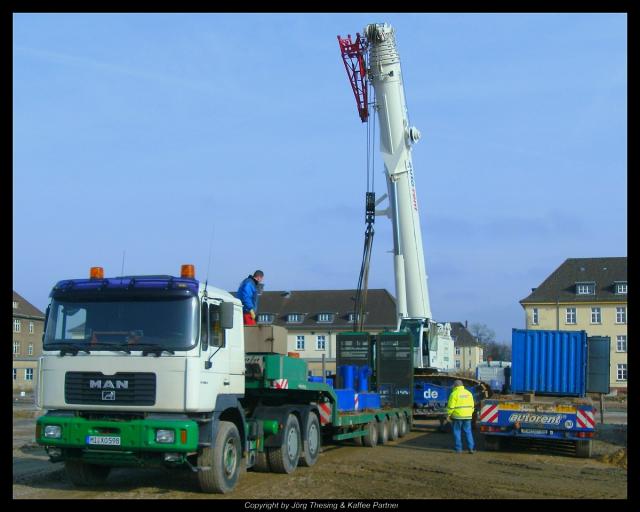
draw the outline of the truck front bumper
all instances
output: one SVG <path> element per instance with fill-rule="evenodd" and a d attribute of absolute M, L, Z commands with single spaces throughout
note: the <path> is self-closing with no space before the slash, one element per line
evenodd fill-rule
<path fill-rule="evenodd" d="M 181 461 L 186 454 L 198 450 L 198 425 L 195 421 L 187 419 L 149 419 L 109 420 L 89 419 L 77 416 L 67 416 L 47 414 L 39 418 L 36 425 L 36 442 L 46 448 L 53 461 L 69 458 L 81 458 L 89 462 L 117 465 L 139 465 L 149 461 L 162 461 L 162 454 L 175 454 Z"/>

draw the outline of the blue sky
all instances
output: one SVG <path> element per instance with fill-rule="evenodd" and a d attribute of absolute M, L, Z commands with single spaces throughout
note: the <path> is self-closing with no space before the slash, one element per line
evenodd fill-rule
<path fill-rule="evenodd" d="M 257 268 L 264 270 L 266 290 L 343 289 L 356 287 L 363 247 L 366 180 L 366 137 L 342 63 L 336 36 L 359 33 L 367 23 L 387 22 L 395 26 L 410 120 L 423 134 L 413 154 L 432 313 L 437 320 L 488 324 L 500 341 L 509 340 L 512 327 L 525 327 L 520 301 L 568 257 L 627 256 L 627 15 L 621 14 L 210 14 L 14 14 L 13 68 L 13 288 L 40 309 L 46 308 L 50 288 L 60 279 L 88 276 L 89 266 L 103 266 L 107 275 L 121 275 L 124 252 L 124 274 L 177 274 L 182 263 L 195 263 L 197 276 L 223 288 L 235 290 L 241 279 Z M 394 292 L 391 223 L 377 217 L 369 286 Z M 379 196 L 386 192 L 381 158 L 376 153 L 375 190 Z"/>

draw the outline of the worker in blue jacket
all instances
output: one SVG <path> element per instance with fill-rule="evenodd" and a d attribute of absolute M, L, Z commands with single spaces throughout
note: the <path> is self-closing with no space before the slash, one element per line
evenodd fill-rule
<path fill-rule="evenodd" d="M 258 301 L 258 290 L 264 278 L 264 274 L 261 270 L 257 270 L 251 275 L 250 275 L 241 282 L 237 291 L 237 298 L 241 300 L 243 307 L 243 313 L 244 325 L 256 325 L 256 320 Z"/>

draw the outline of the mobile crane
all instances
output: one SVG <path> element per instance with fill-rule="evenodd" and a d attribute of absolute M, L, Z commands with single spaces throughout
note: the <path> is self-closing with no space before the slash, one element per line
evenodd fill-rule
<path fill-rule="evenodd" d="M 412 146 L 420 139 L 419 129 L 409 125 L 400 60 L 396 45 L 394 28 L 387 23 L 366 25 L 362 35 L 356 33 L 356 39 L 338 37 L 342 57 L 356 100 L 361 122 L 369 122 L 371 105 L 378 114 L 381 152 L 385 170 L 387 193 L 375 202 L 375 193 L 368 190 L 366 204 L 367 238 L 376 214 L 390 217 L 393 229 L 393 256 L 395 276 L 397 327 L 399 331 L 409 331 L 413 337 L 414 381 L 414 416 L 436 416 L 444 423 L 444 408 L 454 379 L 460 379 L 474 394 L 477 404 L 492 393 L 483 381 L 441 373 L 453 370 L 454 343 L 450 335 L 450 324 L 437 324 L 432 317 L 427 283 L 414 171 L 411 155 Z M 380 212 L 374 209 L 388 197 L 388 207 Z M 373 87 L 375 99 L 369 103 L 369 84 Z M 365 243 L 365 252 L 371 245 Z"/>

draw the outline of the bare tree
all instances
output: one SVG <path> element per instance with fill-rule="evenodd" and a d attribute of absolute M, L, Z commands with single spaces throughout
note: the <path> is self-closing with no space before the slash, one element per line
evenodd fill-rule
<path fill-rule="evenodd" d="M 470 325 L 468 329 L 471 334 L 483 345 L 491 342 L 495 342 L 495 332 L 491 329 L 485 324 L 475 323 Z"/>
<path fill-rule="evenodd" d="M 474 323 L 469 326 L 468 330 L 478 341 L 482 347 L 485 359 L 491 358 L 492 360 L 511 361 L 511 347 L 507 344 L 497 342 L 495 331 L 490 328 L 485 324 L 479 323 Z"/>

